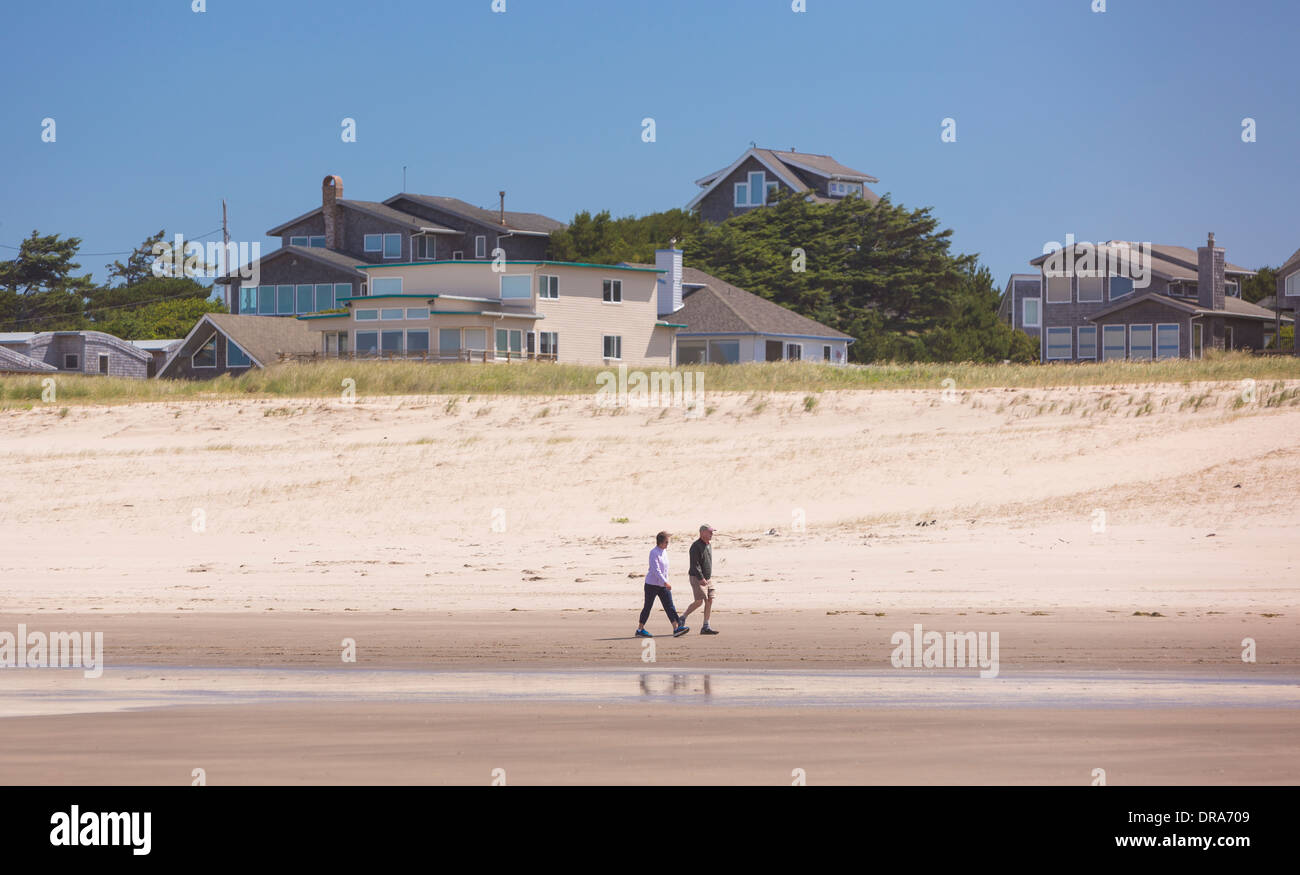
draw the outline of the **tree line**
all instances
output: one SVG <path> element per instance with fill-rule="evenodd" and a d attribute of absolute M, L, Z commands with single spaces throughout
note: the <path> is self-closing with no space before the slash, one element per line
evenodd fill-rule
<path fill-rule="evenodd" d="M 153 270 L 155 244 L 167 237 L 163 230 L 149 237 L 124 260 L 108 264 L 107 282 L 98 285 L 89 274 L 81 274 L 81 264 L 76 260 L 81 238 L 34 232 L 22 241 L 15 258 L 0 261 L 0 332 L 98 330 L 129 340 L 183 338 L 204 313 L 225 312 L 224 304 L 210 299 L 212 289 L 186 276 L 156 276 Z"/>
<path fill-rule="evenodd" d="M 856 362 L 1003 361 L 1031 362 L 1039 360 L 1039 342 L 997 319 L 1001 294 L 991 273 L 972 256 L 952 252 L 950 230 L 942 229 L 930 209 L 909 209 L 885 197 L 875 203 L 856 197 L 818 204 L 792 192 L 778 193 L 772 206 L 735 216 L 719 224 L 707 223 L 693 213 L 678 209 L 642 217 L 612 218 L 608 212 L 580 212 L 566 229 L 552 233 L 552 255 L 556 260 L 594 263 L 653 262 L 654 252 L 675 238 L 689 265 L 854 337 L 849 357 Z"/>

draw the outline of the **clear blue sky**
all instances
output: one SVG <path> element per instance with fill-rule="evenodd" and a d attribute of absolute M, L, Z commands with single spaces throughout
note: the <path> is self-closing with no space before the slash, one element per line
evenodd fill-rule
<path fill-rule="evenodd" d="M 826 153 L 882 179 L 877 190 L 908 206 L 931 206 L 961 251 L 979 253 L 1001 284 L 1053 239 L 1128 239 L 1197 246 L 1212 229 L 1235 264 L 1279 264 L 1300 246 L 1300 3 L 1288 0 L 1108 0 L 1106 14 L 1091 12 L 1092 0 L 807 0 L 808 12 L 795 15 L 788 0 L 508 0 L 506 14 L 493 14 L 490 0 L 209 0 L 206 14 L 193 13 L 188 0 L 6 3 L 0 69 L 0 244 L 13 247 L 33 229 L 83 237 L 83 254 L 127 250 L 161 227 L 196 237 L 220 226 L 220 199 L 228 200 L 233 238 L 272 244 L 264 230 L 318 205 L 321 177 L 340 174 L 347 197 L 380 201 L 400 190 L 406 164 L 410 191 L 453 196 L 490 207 L 506 188 L 509 208 L 569 219 L 579 209 L 637 215 L 684 205 L 697 192 L 693 180 L 734 160 L 750 144 Z M 83 255 L 80 262 L 101 280 L 111 256 Z M 939 140 L 944 117 L 957 119 L 957 143 Z M 641 142 L 641 119 L 657 120 L 657 143 Z M 1244 117 L 1257 119 L 1258 142 L 1241 142 Z M 357 143 L 339 139 L 345 116 L 357 121 Z M 45 117 L 57 121 L 57 143 L 40 140 Z"/>

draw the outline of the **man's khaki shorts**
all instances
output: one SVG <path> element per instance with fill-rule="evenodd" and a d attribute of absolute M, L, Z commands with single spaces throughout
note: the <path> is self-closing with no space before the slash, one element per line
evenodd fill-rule
<path fill-rule="evenodd" d="M 689 579 L 692 587 L 695 600 L 713 599 L 716 595 L 716 587 L 711 581 L 706 588 L 702 579 L 697 577 L 691 576 Z"/>

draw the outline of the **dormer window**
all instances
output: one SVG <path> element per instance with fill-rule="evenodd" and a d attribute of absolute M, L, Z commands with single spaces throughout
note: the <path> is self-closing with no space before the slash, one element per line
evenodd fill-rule
<path fill-rule="evenodd" d="M 833 180 L 829 182 L 828 189 L 829 195 L 833 197 L 862 196 L 862 186 L 858 183 L 845 182 Z"/>
<path fill-rule="evenodd" d="M 777 186 L 776 182 L 767 182 L 765 172 L 749 172 L 747 182 L 735 184 L 734 189 L 735 193 L 734 202 L 735 207 L 747 207 L 764 206 L 767 202 L 770 193 L 775 193 Z"/>

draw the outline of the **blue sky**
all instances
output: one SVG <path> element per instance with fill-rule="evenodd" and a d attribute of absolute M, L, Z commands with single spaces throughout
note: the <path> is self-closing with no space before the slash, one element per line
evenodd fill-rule
<path fill-rule="evenodd" d="M 508 191 L 508 207 L 568 220 L 579 209 L 637 215 L 684 205 L 695 195 L 694 179 L 730 163 L 751 144 L 825 153 L 882 179 L 876 189 L 911 207 L 931 206 L 962 252 L 977 252 L 1002 283 L 1052 240 L 1128 239 L 1197 246 L 1212 229 L 1234 264 L 1279 264 L 1300 246 L 1300 111 L 1300 5 L 1291 0 L 1112 0 L 1101 15 L 1085 0 L 807 0 L 807 13 L 792 13 L 790 0 L 507 0 L 505 14 L 492 13 L 490 0 L 208 0 L 201 15 L 185 0 L 142 0 L 114 3 L 49 1 L 5 6 L 6 51 L 0 54 L 0 245 L 13 247 L 33 229 L 82 237 L 82 266 L 102 280 L 107 262 L 160 228 L 196 237 L 219 227 L 221 198 L 229 202 L 232 237 L 273 247 L 264 230 L 318 205 L 321 177 L 338 173 L 350 198 L 381 201 L 401 189 L 404 164 L 410 190 L 493 206 L 499 189 Z M 655 118 L 658 142 L 642 143 L 641 120 Z M 357 120 L 357 143 L 341 142 L 343 118 Z M 957 121 L 957 143 L 941 143 L 941 121 Z M 41 142 L 42 119 L 55 119 L 57 142 Z M 1242 143 L 1242 119 L 1257 122 L 1258 141 Z"/>

